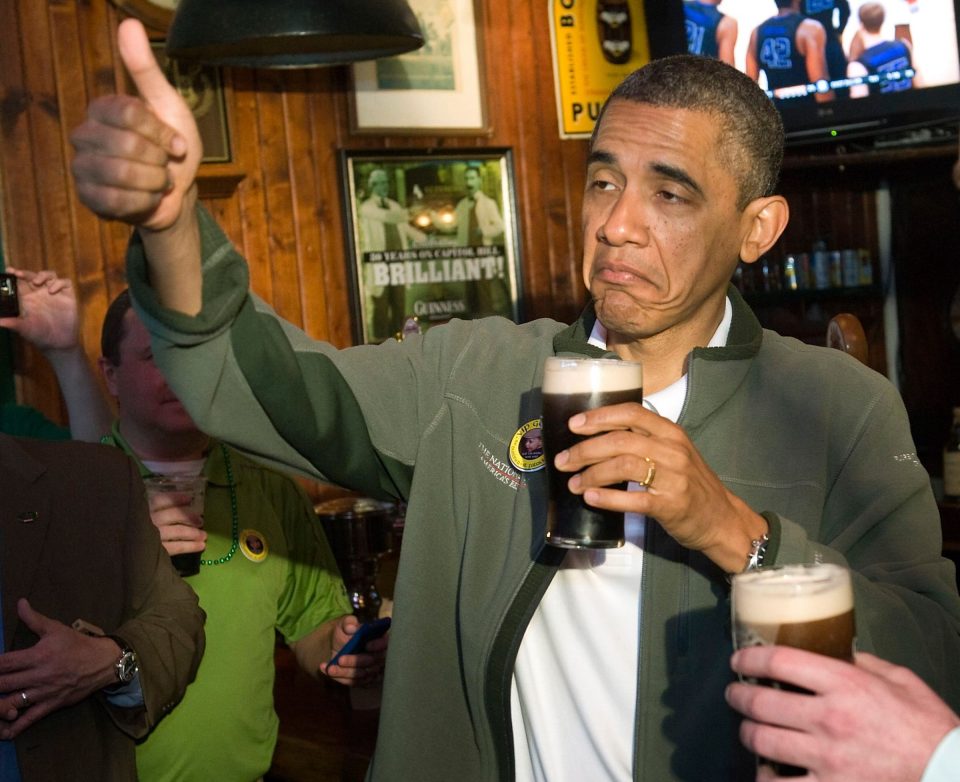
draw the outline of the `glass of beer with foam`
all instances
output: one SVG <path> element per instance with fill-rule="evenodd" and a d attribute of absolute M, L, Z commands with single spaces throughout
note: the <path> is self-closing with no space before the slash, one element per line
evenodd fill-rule
<path fill-rule="evenodd" d="M 567 421 L 575 414 L 596 408 L 627 402 L 642 402 L 642 366 L 639 362 L 573 357 L 548 357 L 545 362 L 542 392 L 543 413 L 542 432 L 550 492 L 546 538 L 549 544 L 566 548 L 614 548 L 624 544 L 624 513 L 593 508 L 585 503 L 581 495 L 572 494 L 567 486 L 572 474 L 554 470 L 554 460 L 557 454 L 587 438 L 570 431 Z M 613 488 L 626 489 L 626 484 L 618 484 Z"/>
<path fill-rule="evenodd" d="M 785 645 L 852 662 L 855 648 L 855 627 L 853 591 L 849 569 L 833 564 L 789 565 L 760 569 L 737 575 L 732 580 L 732 615 L 734 642 L 736 649 L 757 645 Z M 804 776 L 806 770 L 791 766 L 772 764 L 781 776 Z M 765 681 L 760 683 L 785 689 L 798 689 L 781 683 Z"/>

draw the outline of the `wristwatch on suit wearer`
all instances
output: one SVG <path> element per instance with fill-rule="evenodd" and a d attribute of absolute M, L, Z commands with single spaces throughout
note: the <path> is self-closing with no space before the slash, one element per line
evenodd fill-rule
<path fill-rule="evenodd" d="M 138 672 L 138 664 L 136 654 L 132 647 L 123 639 L 114 635 L 105 636 L 114 641 L 121 649 L 120 657 L 114 666 L 117 678 L 117 685 L 124 685 L 129 683 L 134 679 Z"/>

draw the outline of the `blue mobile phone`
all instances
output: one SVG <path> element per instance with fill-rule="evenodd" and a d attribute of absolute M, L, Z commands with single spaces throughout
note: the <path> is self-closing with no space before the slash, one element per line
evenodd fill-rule
<path fill-rule="evenodd" d="M 364 651 L 368 642 L 381 637 L 389 630 L 391 623 L 391 617 L 384 617 L 361 624 L 340 650 L 330 659 L 329 665 L 337 664 L 341 655 L 356 654 Z"/>

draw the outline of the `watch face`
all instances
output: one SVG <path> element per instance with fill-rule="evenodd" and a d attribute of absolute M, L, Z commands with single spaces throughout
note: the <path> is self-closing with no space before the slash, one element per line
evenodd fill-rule
<path fill-rule="evenodd" d="M 128 649 L 124 651 L 116 665 L 117 676 L 120 681 L 124 683 L 129 683 L 136 676 L 138 669 L 135 653 Z"/>

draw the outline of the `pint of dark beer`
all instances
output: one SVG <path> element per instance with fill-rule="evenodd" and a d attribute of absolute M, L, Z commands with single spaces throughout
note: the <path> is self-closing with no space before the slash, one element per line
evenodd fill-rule
<path fill-rule="evenodd" d="M 852 662 L 855 648 L 855 629 L 853 592 L 849 569 L 833 564 L 791 565 L 756 570 L 735 576 L 732 582 L 732 606 L 735 648 L 757 645 L 785 645 Z M 803 769 L 783 764 L 772 764 L 780 776 L 803 776 L 807 772 Z M 776 687 L 788 687 L 775 682 L 761 682 Z"/>
<path fill-rule="evenodd" d="M 570 493 L 566 484 L 573 475 L 555 470 L 553 464 L 555 455 L 586 438 L 570 431 L 567 421 L 575 414 L 600 407 L 632 401 L 642 402 L 642 365 L 637 362 L 603 359 L 551 357 L 546 359 L 542 392 L 543 410 L 542 430 L 550 491 L 546 538 L 551 545 L 567 548 L 610 548 L 624 545 L 624 513 L 602 510 L 588 506 L 580 496 Z"/>

